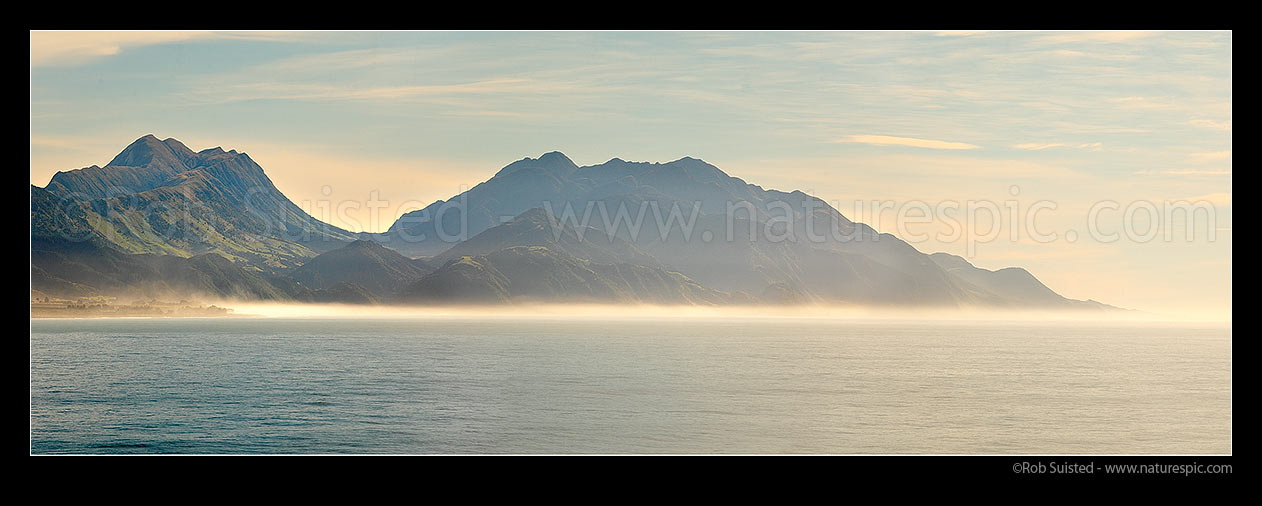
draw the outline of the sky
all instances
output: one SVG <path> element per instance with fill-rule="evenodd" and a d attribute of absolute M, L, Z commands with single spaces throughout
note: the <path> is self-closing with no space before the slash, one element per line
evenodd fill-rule
<path fill-rule="evenodd" d="M 512 161 L 560 150 L 581 166 L 623 160 L 665 162 L 691 155 L 763 188 L 804 191 L 826 200 L 848 217 L 901 237 L 923 252 L 951 252 L 989 270 L 1019 265 L 1065 296 L 1154 312 L 1231 317 L 1232 32 L 843 31 L 839 32 L 31 32 L 31 185 L 44 186 L 57 171 L 105 164 L 128 144 L 146 134 L 179 139 L 195 151 L 216 146 L 248 153 L 286 195 L 320 219 L 356 231 L 384 231 L 398 215 L 476 185 Z"/>

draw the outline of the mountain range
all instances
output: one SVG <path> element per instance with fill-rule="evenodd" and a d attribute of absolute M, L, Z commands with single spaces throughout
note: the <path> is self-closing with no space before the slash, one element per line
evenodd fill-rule
<path fill-rule="evenodd" d="M 1063 298 L 1020 267 L 988 271 L 947 253 L 926 254 L 894 236 L 851 221 L 821 199 L 799 191 L 785 192 L 752 185 L 703 161 L 687 157 L 667 163 L 630 162 L 615 158 L 601 164 L 580 167 L 559 151 L 514 161 L 471 189 L 402 216 L 384 233 L 353 233 L 316 220 L 288 199 L 247 154 L 215 148 L 194 152 L 177 140 L 145 135 L 128 146 L 107 164 L 57 173 L 46 187 L 31 186 L 31 280 L 33 293 L 68 297 L 92 295 L 184 296 L 324 302 L 427 304 L 541 301 L 689 304 L 829 303 L 960 307 L 965 306 L 1111 309 L 1111 305 Z"/>

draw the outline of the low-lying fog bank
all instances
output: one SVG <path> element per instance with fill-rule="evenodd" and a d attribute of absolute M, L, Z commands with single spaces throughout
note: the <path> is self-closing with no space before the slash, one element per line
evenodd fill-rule
<path fill-rule="evenodd" d="M 706 319 L 739 319 L 860 320 L 897 322 L 918 321 L 964 322 L 1011 322 L 1032 321 L 1055 322 L 1138 322 L 1171 323 L 1176 322 L 1231 323 L 1230 314 L 1223 316 L 1204 314 L 1175 315 L 1128 311 L 1023 310 L 1015 309 L 969 308 L 882 307 L 831 305 L 759 306 L 725 306 L 543 303 L 496 305 L 394 306 L 387 305 L 289 304 L 250 301 L 224 301 L 237 315 L 273 318 L 377 319 L 386 318 L 457 318 L 578 320 Z"/>

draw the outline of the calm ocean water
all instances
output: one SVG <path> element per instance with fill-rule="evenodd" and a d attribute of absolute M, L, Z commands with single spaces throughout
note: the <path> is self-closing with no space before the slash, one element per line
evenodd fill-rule
<path fill-rule="evenodd" d="M 239 319 L 31 320 L 31 453 L 60 453 L 1231 453 L 1231 330 L 1229 326 L 901 322 L 771 319 L 596 322 L 535 319 Z"/>

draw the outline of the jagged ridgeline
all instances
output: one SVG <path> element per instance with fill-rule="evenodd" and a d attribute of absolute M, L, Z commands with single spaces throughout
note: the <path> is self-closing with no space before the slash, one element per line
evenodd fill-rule
<path fill-rule="evenodd" d="M 44 189 L 32 187 L 32 240 L 91 240 L 127 253 L 152 253 L 186 257 L 211 252 L 232 260 L 267 268 L 292 268 L 320 252 L 339 247 L 355 237 L 352 233 L 319 221 L 301 210 L 276 188 L 261 167 L 246 154 L 215 148 L 194 152 L 176 139 L 159 140 L 150 134 L 133 142 L 104 167 L 95 166 L 57 173 Z"/>
<path fill-rule="evenodd" d="M 159 140 L 151 134 L 136 141 L 107 165 L 57 173 L 46 188 L 32 187 L 32 289 L 59 296 L 202 294 L 222 297 L 279 300 L 427 304 L 533 301 L 732 304 L 831 302 L 890 305 L 1108 308 L 1100 303 L 1062 298 L 1023 269 L 984 270 L 950 254 L 927 255 L 895 237 L 851 221 L 822 200 L 799 191 L 767 190 L 729 175 L 704 161 L 686 157 L 669 163 L 634 163 L 615 158 L 603 164 L 580 167 L 558 151 L 513 162 L 470 190 L 402 216 L 384 233 L 352 233 L 316 220 L 283 196 L 247 154 L 215 148 L 195 153 L 174 139 Z"/>

